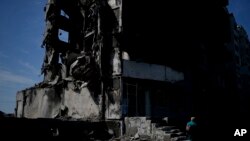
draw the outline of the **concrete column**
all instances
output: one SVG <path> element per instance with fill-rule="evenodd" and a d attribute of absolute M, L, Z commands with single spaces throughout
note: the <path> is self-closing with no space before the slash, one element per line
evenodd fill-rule
<path fill-rule="evenodd" d="M 147 90 L 145 92 L 145 116 L 147 117 L 151 117 L 151 105 L 150 92 L 151 91 Z"/>

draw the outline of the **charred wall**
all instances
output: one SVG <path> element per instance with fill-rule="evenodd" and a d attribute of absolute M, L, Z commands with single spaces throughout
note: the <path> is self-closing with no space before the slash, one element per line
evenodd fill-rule
<path fill-rule="evenodd" d="M 127 50 L 132 60 L 137 60 L 145 62 L 167 65 L 171 67 L 183 70 L 188 67 L 198 62 L 200 54 L 199 50 L 202 48 L 200 44 L 205 44 L 207 49 L 211 50 L 210 53 L 218 52 L 219 55 L 218 49 L 223 49 L 223 44 L 228 38 L 228 33 L 227 29 L 229 20 L 227 11 L 225 10 L 226 2 L 205 1 L 201 3 L 194 1 L 172 1 L 165 4 L 159 2 L 143 1 L 138 1 L 134 2 L 124 1 L 123 8 L 123 26 L 124 40 L 123 49 Z"/>

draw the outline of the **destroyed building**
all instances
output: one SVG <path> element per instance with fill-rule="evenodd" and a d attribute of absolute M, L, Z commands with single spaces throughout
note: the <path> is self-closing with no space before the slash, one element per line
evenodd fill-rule
<path fill-rule="evenodd" d="M 198 115 L 206 125 L 213 120 L 215 112 L 219 118 L 240 114 L 238 108 L 249 99 L 246 91 L 243 99 L 238 91 L 250 86 L 246 84 L 239 89 L 240 74 L 237 69 L 235 50 L 236 30 L 239 37 L 243 31 L 233 21 L 233 15 L 229 13 L 226 7 L 228 4 L 228 0 L 206 0 L 201 2 L 193 1 L 170 1 L 166 3 L 139 0 L 135 1 L 117 0 L 77 0 L 73 1 L 63 0 L 48 0 L 45 10 L 46 29 L 42 46 L 45 50 L 45 56 L 42 68 L 44 80 L 36 86 L 17 92 L 16 116 L 28 118 L 61 118 L 85 120 L 91 121 L 112 120 L 123 121 L 124 117 L 135 117 L 160 118 L 167 117 L 179 119 L 193 115 Z M 60 40 L 60 36 L 67 36 L 67 41 Z M 245 37 L 246 43 L 249 49 L 249 40 Z M 245 61 L 249 63 L 249 57 L 247 53 Z M 248 78 L 250 74 L 244 73 Z"/>

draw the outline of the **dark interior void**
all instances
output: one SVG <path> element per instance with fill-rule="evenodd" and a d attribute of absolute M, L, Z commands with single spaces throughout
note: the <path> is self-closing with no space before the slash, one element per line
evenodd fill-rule
<path fill-rule="evenodd" d="M 123 116 L 145 116 L 151 118 L 157 118 L 170 117 L 174 118 L 186 116 L 191 114 L 193 107 L 191 95 L 186 91 L 184 93 L 184 89 L 179 86 L 164 82 L 146 80 L 132 79 L 127 78 L 124 80 L 123 87 L 122 110 Z"/>
<path fill-rule="evenodd" d="M 141 61 L 159 64 L 166 64 L 177 69 L 182 69 L 186 67 L 187 63 L 199 59 L 199 48 L 201 48 L 201 44 L 205 44 L 213 54 L 217 49 L 218 54 L 221 53 L 223 43 L 229 41 L 229 19 L 227 11 L 222 7 L 226 5 L 227 1 L 202 1 L 202 3 L 197 3 L 197 1 L 190 0 L 186 1 L 178 1 L 158 2 L 139 0 L 133 1 L 125 0 L 123 3 L 123 31 L 124 35 L 122 47 L 130 56 L 131 60 Z"/>
<path fill-rule="evenodd" d="M 234 132 L 236 128 L 243 127 L 248 123 L 248 118 L 246 118 L 248 114 L 242 115 L 240 110 L 245 110 L 246 108 L 240 108 L 239 98 L 240 98 L 235 89 L 235 84 L 232 83 L 231 78 L 226 79 L 225 85 L 232 88 L 224 88 L 219 86 L 218 82 L 208 82 L 211 83 L 207 85 L 208 88 L 203 88 L 202 84 L 197 84 L 197 81 L 192 83 L 186 80 L 173 84 L 165 82 L 138 79 L 128 78 L 123 78 L 122 105 L 121 103 L 123 117 L 127 116 L 129 117 L 140 116 L 144 116 L 149 118 L 153 121 L 156 119 L 160 119 L 167 116 L 172 124 L 181 128 L 185 126 L 186 122 L 190 119 L 191 116 L 197 116 L 199 126 L 201 131 L 201 135 L 208 136 L 213 139 L 213 137 L 220 136 L 228 136 L 229 133 Z M 228 120 L 232 121 L 235 120 L 237 121 L 229 124 L 228 124 Z M 225 135 L 221 133 L 222 130 L 225 131 Z M 213 132 L 213 136 L 210 136 L 212 130 Z"/>

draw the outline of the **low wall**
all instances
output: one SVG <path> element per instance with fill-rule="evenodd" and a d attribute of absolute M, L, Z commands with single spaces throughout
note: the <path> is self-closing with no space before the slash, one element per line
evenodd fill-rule
<path fill-rule="evenodd" d="M 60 88 L 52 86 L 53 87 L 48 87 L 42 88 L 38 87 L 34 87 L 24 90 L 18 92 L 16 98 L 16 117 L 35 118 L 58 118 L 58 117 L 89 120 L 93 121 L 101 119 L 101 102 L 102 100 L 100 96 L 94 97 L 86 86 L 77 91 L 70 88 L 69 86 L 65 88 Z"/>

